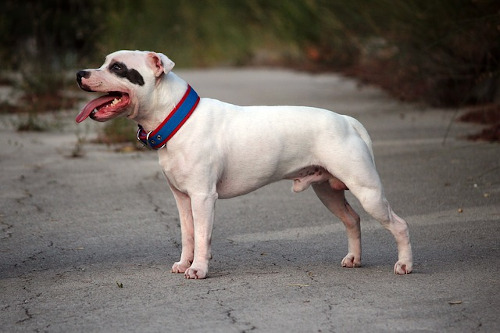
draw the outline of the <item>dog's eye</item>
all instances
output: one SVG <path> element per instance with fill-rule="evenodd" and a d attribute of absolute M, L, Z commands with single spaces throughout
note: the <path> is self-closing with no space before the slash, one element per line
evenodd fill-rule
<path fill-rule="evenodd" d="M 114 71 L 118 71 L 122 70 L 122 65 L 118 63 L 115 63 L 111 65 L 110 69 Z"/>

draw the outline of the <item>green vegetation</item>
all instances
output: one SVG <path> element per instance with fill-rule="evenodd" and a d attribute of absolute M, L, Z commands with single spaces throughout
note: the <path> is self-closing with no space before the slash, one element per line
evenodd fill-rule
<path fill-rule="evenodd" d="M 283 1 L 249 0 L 242 1 L 226 0 L 183 1 L 179 0 L 86 0 L 15 1 L 6 0 L 0 15 L 0 60 L 3 68 L 21 71 L 24 75 L 24 89 L 29 94 L 40 95 L 44 89 L 55 92 L 64 86 L 59 76 L 66 70 L 100 65 L 105 54 L 118 49 L 139 49 L 160 51 L 169 55 L 179 67 L 262 64 L 288 66 L 301 69 L 320 71 L 329 70 L 339 71 L 379 85 L 401 99 L 424 101 L 432 105 L 449 106 L 489 103 L 499 99 L 500 45 L 500 3 L 496 0 L 371 0 L 299 0 Z"/>
<path fill-rule="evenodd" d="M 117 49 L 145 49 L 164 51 L 180 66 L 242 65 L 258 62 L 269 62 L 299 67 L 345 71 L 378 83 L 403 98 L 424 100 L 435 105 L 455 105 L 491 101 L 498 89 L 500 49 L 500 4 L 495 0 L 408 0 L 404 1 L 382 0 L 306 0 L 284 1 L 249 0 L 244 1 L 222 0 L 209 0 L 193 2 L 177 0 L 140 0 L 81 1 L 77 0 L 19 1 L 7 0 L 0 16 L 0 59 L 4 67 L 22 69 L 38 66 L 44 70 L 31 75 L 31 86 L 36 87 L 38 77 L 44 87 L 58 85 L 58 79 L 46 84 L 44 74 L 56 76 L 64 69 L 100 64 L 104 55 Z"/>

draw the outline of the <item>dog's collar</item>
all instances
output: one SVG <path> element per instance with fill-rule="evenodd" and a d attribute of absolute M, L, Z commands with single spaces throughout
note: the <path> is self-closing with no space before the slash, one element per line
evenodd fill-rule
<path fill-rule="evenodd" d="M 189 84 L 187 90 L 181 100 L 164 121 L 154 130 L 148 133 L 143 128 L 140 124 L 137 133 L 137 139 L 146 146 L 155 150 L 163 148 L 167 142 L 182 126 L 195 110 L 199 102 L 200 98 L 196 92 L 195 92 Z"/>

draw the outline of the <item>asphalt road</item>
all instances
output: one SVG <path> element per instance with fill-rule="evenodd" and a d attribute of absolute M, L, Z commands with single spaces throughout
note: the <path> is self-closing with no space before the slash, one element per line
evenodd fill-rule
<path fill-rule="evenodd" d="M 78 137 L 92 138 L 101 125 L 88 120 L 77 127 L 73 120 L 77 109 L 52 117 L 53 130 L 45 133 L 18 133 L 14 130 L 15 118 L 3 116 L 0 120 L 0 332 L 403 332 L 500 332 L 500 252 L 500 145 L 470 142 L 461 139 L 478 127 L 452 122 L 456 112 L 397 102 L 374 87 L 359 87 L 355 81 L 332 75 L 312 75 L 279 70 L 223 70 L 178 71 L 202 95 L 240 104 L 292 104 L 318 106 L 354 116 L 364 124 L 372 136 L 376 160 L 391 206 L 409 222 L 415 260 L 414 273 L 397 277 L 392 270 L 397 257 L 393 237 L 363 211 L 352 196 L 349 201 L 362 218 L 363 244 L 363 268 L 345 269 L 339 265 L 348 248 L 342 224 L 328 213 L 311 190 L 292 195 L 290 182 L 280 182 L 238 198 L 217 202 L 211 269 L 207 280 L 185 280 L 182 275 L 170 273 L 170 267 L 180 254 L 180 228 L 173 197 L 161 175 L 155 152 L 115 153 L 111 147 L 86 143 L 82 158 L 70 158 Z"/>

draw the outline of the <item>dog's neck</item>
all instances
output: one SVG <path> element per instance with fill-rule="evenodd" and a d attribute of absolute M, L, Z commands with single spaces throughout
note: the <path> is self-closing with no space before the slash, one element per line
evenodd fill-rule
<path fill-rule="evenodd" d="M 177 132 L 189 118 L 196 108 L 200 100 L 198 94 L 184 81 L 170 72 L 165 79 L 166 81 L 159 82 L 155 88 L 155 92 L 159 92 L 153 96 L 153 106 L 152 110 L 156 110 L 156 112 L 150 114 L 150 118 L 142 118 L 155 120 L 148 123 L 152 124 L 156 127 L 151 131 L 139 122 L 139 127 L 137 134 L 137 139 L 147 146 L 153 149 L 162 149 L 166 144 Z M 178 98 L 172 97 L 178 95 L 180 90 L 175 87 L 185 87 L 182 97 Z M 167 103 L 158 104 L 159 100 L 168 99 Z M 164 91 L 170 87 L 175 88 Z"/>
<path fill-rule="evenodd" d="M 138 109 L 137 116 L 133 119 L 144 128 L 148 132 L 153 130 L 159 126 L 169 115 L 175 108 L 186 92 L 188 85 L 185 81 L 172 72 L 161 76 L 158 80 L 152 96 L 154 97 L 147 101 L 139 101 L 139 105 L 148 105 L 147 109 Z"/>

